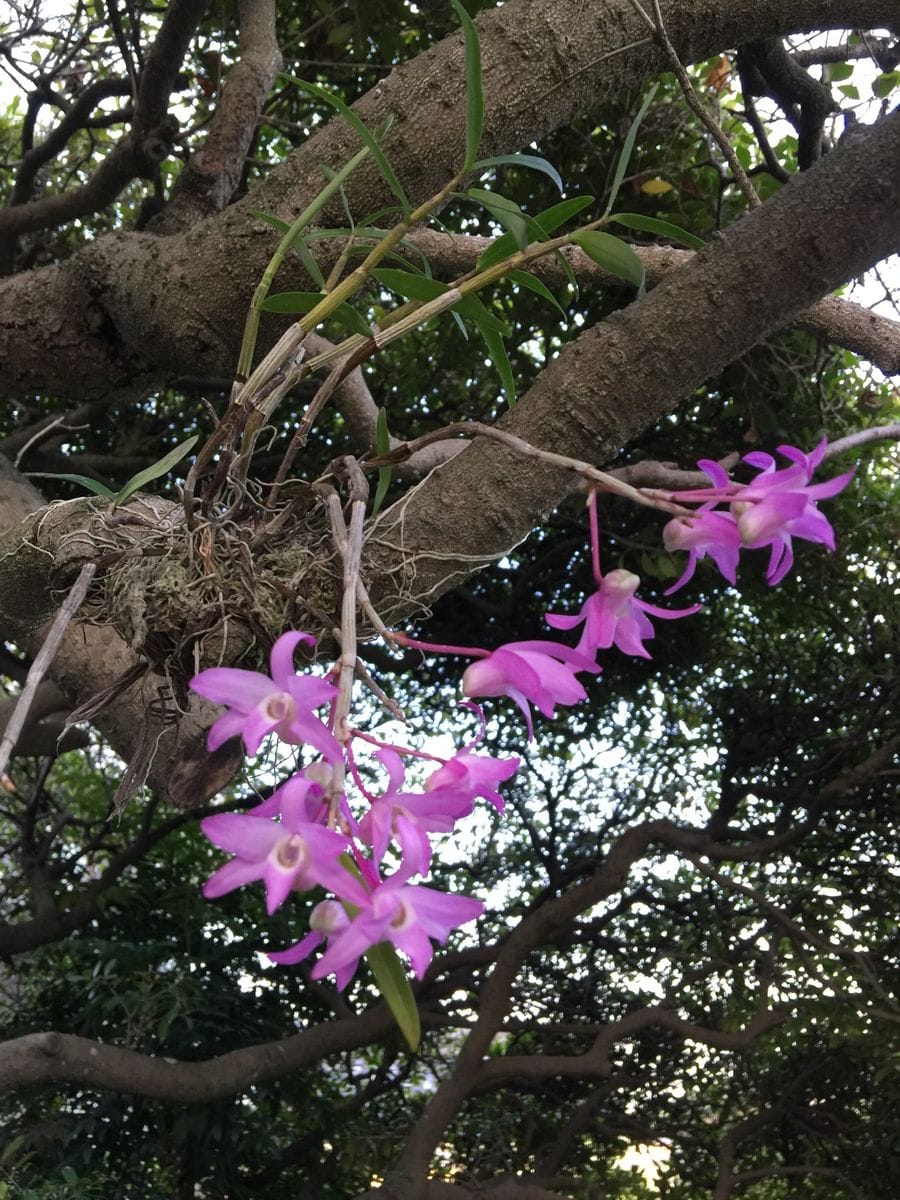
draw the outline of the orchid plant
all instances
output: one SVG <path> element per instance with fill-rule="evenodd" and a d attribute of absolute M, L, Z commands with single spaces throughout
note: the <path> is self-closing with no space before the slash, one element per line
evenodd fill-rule
<path fill-rule="evenodd" d="M 295 965 L 326 945 L 310 972 L 315 980 L 332 974 L 341 990 L 350 983 L 364 955 L 375 968 L 374 952 L 389 945 L 407 957 L 416 978 L 422 979 L 433 958 L 433 942 L 445 943 L 453 930 L 480 917 L 485 905 L 477 898 L 443 892 L 423 884 L 434 854 L 433 835 L 451 833 L 482 799 L 502 814 L 505 805 L 499 789 L 521 766 L 519 757 L 498 758 L 480 749 L 487 725 L 478 699 L 507 696 L 521 708 L 529 741 L 534 739 L 532 705 L 547 717 L 587 696 L 582 677 L 599 675 L 598 653 L 615 647 L 625 654 L 650 658 L 646 643 L 655 635 L 651 618 L 674 620 L 697 614 L 701 604 L 669 610 L 637 598 L 640 577 L 622 568 L 602 573 L 596 483 L 590 482 L 587 501 L 595 589 L 577 614 L 547 613 L 547 625 L 562 632 L 583 626 L 577 647 L 542 639 L 508 643 L 493 650 L 422 642 L 400 632 L 382 631 L 390 645 L 474 659 L 462 675 L 462 694 L 481 722 L 478 735 L 448 758 L 380 740 L 350 723 L 356 642 L 355 607 L 367 597 L 357 577 L 365 502 L 354 501 L 350 530 L 344 529 L 339 503 L 331 506 L 345 563 L 345 599 L 341 657 L 325 675 L 295 673 L 294 654 L 299 645 L 315 646 L 311 635 L 291 630 L 277 639 L 270 653 L 270 674 L 220 666 L 201 671 L 191 682 L 194 692 L 228 708 L 209 729 L 209 750 L 239 736 L 251 756 L 272 733 L 288 745 L 310 747 L 314 758 L 248 813 L 220 813 L 204 819 L 201 829 L 214 845 L 233 856 L 208 879 L 203 894 L 214 899 L 237 887 L 262 880 L 270 915 L 295 892 L 324 890 L 328 895 L 313 907 L 308 929 L 293 946 L 269 954 L 275 964 Z M 834 548 L 834 531 L 817 504 L 846 488 L 853 471 L 814 485 L 810 481 L 828 449 L 824 440 L 808 455 L 790 445 L 778 448 L 790 465 L 779 469 L 770 455 L 753 451 L 742 462 L 759 473 L 747 484 L 732 481 L 720 464 L 704 459 L 698 464 L 711 480 L 708 488 L 667 492 L 644 490 L 642 500 L 676 513 L 662 532 L 667 549 L 688 551 L 687 568 L 670 592 L 687 584 L 703 556 L 710 556 L 727 581 L 734 584 L 740 550 L 771 549 L 766 578 L 771 586 L 783 580 L 793 562 L 792 539 L 798 538 Z M 410 1012 L 396 974 L 386 975 L 383 958 L 376 978 L 401 1023 Z M 364 780 L 356 753 L 370 746 L 386 781 L 374 790 Z M 433 767 L 420 788 L 406 784 L 408 761 L 428 761 Z M 416 1037 L 408 1021 L 404 1031 L 412 1043 Z"/>

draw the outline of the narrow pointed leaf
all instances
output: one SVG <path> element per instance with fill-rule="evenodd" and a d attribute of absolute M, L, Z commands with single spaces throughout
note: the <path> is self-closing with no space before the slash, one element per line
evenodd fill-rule
<path fill-rule="evenodd" d="M 116 504 L 124 503 L 129 497 L 150 482 L 166 474 L 187 455 L 199 439 L 199 435 L 194 435 L 178 445 L 160 460 L 136 474 L 114 495 L 113 499 Z"/>
<path fill-rule="evenodd" d="M 266 311 L 285 314 L 300 314 L 309 312 L 325 298 L 325 292 L 285 292 L 272 295 L 260 306 Z M 351 331 L 367 337 L 371 337 L 371 329 L 363 317 L 347 303 L 343 301 L 328 316 Z"/>
<path fill-rule="evenodd" d="M 484 109 L 479 38 L 474 22 L 459 0 L 450 0 L 460 22 L 464 38 L 466 97 L 466 151 L 463 169 L 469 172 L 475 163 L 482 136 Z"/>
<path fill-rule="evenodd" d="M 518 247 L 523 249 L 532 241 L 546 241 L 546 234 L 542 227 L 532 218 L 525 214 L 515 202 L 497 192 L 471 187 L 467 192 L 468 196 L 487 209 L 498 223 L 502 225 L 515 237 Z"/>
<path fill-rule="evenodd" d="M 507 232 L 496 238 L 477 260 L 476 266 L 479 271 L 504 260 L 517 251 L 519 247 L 516 239 L 512 233 Z"/>
<path fill-rule="evenodd" d="M 516 392 L 515 381 L 503 338 L 503 326 L 488 311 L 479 300 L 480 310 L 472 309 L 472 318 L 485 342 L 487 349 L 507 397 L 508 406 L 512 407 L 516 401 Z M 471 295 L 467 300 L 475 300 Z"/>
<path fill-rule="evenodd" d="M 589 257 L 606 271 L 635 285 L 640 289 L 644 284 L 645 274 L 643 264 L 635 252 L 628 244 L 612 235 L 598 231 L 587 231 L 574 234 L 573 241 L 582 248 Z"/>
<path fill-rule="evenodd" d="M 311 253 L 305 240 L 299 232 L 291 244 L 291 248 L 295 251 L 308 275 L 320 288 L 325 289 L 325 279 L 317 263 Z M 270 225 L 284 235 L 292 228 L 288 223 L 273 215 L 257 210 L 251 210 L 252 214 Z"/>
<path fill-rule="evenodd" d="M 627 134 L 617 162 L 610 194 L 604 215 L 610 213 L 613 206 L 630 161 L 639 127 L 657 91 L 658 84 L 654 84 L 648 92 Z"/>
<path fill-rule="evenodd" d="M 483 171 L 502 165 L 509 165 L 523 167 L 541 172 L 548 176 L 562 193 L 564 187 L 562 179 L 555 167 L 545 159 L 539 156 L 513 153 L 515 154 L 504 154 L 477 161 L 473 165 L 473 170 Z"/>
<path fill-rule="evenodd" d="M 328 104 L 341 114 L 351 125 L 368 148 L 377 164 L 383 177 L 398 199 L 405 215 L 411 210 L 406 194 L 377 139 L 355 112 L 333 93 L 318 85 L 289 75 L 285 77 L 310 95 Z"/>
<path fill-rule="evenodd" d="M 414 299 L 426 301 L 434 299 L 450 289 L 447 285 L 430 277 L 392 268 L 382 268 L 371 271 L 373 278 L 384 286 L 407 299 Z"/>
<path fill-rule="evenodd" d="M 421 1037 L 419 1014 L 409 980 L 393 945 L 389 942 L 381 942 L 369 948 L 365 953 L 365 959 L 372 972 L 377 988 L 387 1004 L 410 1050 L 414 1052 L 418 1049 Z"/>
<path fill-rule="evenodd" d="M 592 196 L 585 195 L 568 198 L 546 209 L 534 218 L 535 222 L 549 235 L 571 218 L 594 202 L 596 198 Z"/>
<path fill-rule="evenodd" d="M 106 485 L 89 477 L 74 473 L 26 472 L 28 478 L 50 478 L 67 481 L 83 487 L 90 492 L 99 496 L 111 499 L 115 497 L 116 493 Z"/>
<path fill-rule="evenodd" d="M 695 235 L 668 221 L 640 214 L 625 213 L 611 215 L 611 220 L 628 228 L 640 231 L 655 233 L 686 245 L 695 250 L 702 250 L 706 242 Z"/>
<path fill-rule="evenodd" d="M 568 321 L 568 315 L 548 287 L 540 280 L 526 271 L 520 270 L 514 270 L 509 272 L 506 278 L 510 281 L 533 292 L 554 306 L 559 312 L 565 321 Z"/>
<path fill-rule="evenodd" d="M 382 406 L 378 411 L 376 426 L 376 450 L 379 455 L 388 453 L 390 449 L 390 438 L 388 426 L 386 409 Z M 375 516 L 379 511 L 389 488 L 392 476 L 392 469 L 388 467 L 381 467 L 378 472 L 378 481 L 373 501 L 371 516 Z"/>

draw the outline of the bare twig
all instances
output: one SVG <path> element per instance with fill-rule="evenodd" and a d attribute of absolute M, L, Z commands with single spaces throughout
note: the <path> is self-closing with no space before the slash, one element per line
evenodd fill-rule
<path fill-rule="evenodd" d="M 4 775 L 12 751 L 25 723 L 30 708 L 42 679 L 53 659 L 68 626 L 84 599 L 97 568 L 95 563 L 89 562 L 84 564 L 75 582 L 53 621 L 42 646 L 30 668 L 24 686 L 0 744 L 0 776 Z"/>
<path fill-rule="evenodd" d="M 749 177 L 741 165 L 725 133 L 700 100 L 671 40 L 666 32 L 660 7 L 659 0 L 652 0 L 654 16 L 650 16 L 638 0 L 630 0 L 632 6 L 651 31 L 665 52 L 681 87 L 687 104 L 700 120 L 721 150 L 738 184 L 751 207 L 759 206 L 761 202 Z"/>

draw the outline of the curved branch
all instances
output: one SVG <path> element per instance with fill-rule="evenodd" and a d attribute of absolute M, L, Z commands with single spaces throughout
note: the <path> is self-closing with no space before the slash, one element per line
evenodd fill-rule
<path fill-rule="evenodd" d="M 862 305 L 843 298 L 827 297 L 816 302 L 793 320 L 792 324 L 834 344 L 858 354 L 887 374 L 900 374 L 900 322 L 873 312 Z M 436 277 L 447 280 L 468 272 L 492 242 L 490 238 L 455 235 L 425 229 L 405 239 L 427 257 Z M 647 288 L 654 288 L 671 272 L 689 264 L 695 257 L 694 252 L 666 246 L 632 246 L 645 269 Z M 621 286 L 621 280 L 609 274 L 579 249 L 572 247 L 562 251 L 579 283 L 598 286 Z M 562 267 L 553 256 L 531 263 L 527 270 L 552 288 L 562 286 L 566 280 Z"/>
<path fill-rule="evenodd" d="M 384 1037 L 393 1027 L 393 1018 L 384 1004 L 356 1017 L 322 1024 L 281 1041 L 246 1047 L 198 1063 L 151 1056 L 77 1036 L 53 1032 L 30 1034 L 0 1044 L 0 1094 L 25 1085 L 56 1081 L 182 1103 L 209 1101 L 240 1093 L 251 1086 L 273 1080 L 318 1062 L 332 1054 L 360 1048 Z"/>
<path fill-rule="evenodd" d="M 170 234 L 191 226 L 225 208 L 239 185 L 246 157 L 252 142 L 263 107 L 282 63 L 282 58 L 276 38 L 276 8 L 274 0 L 238 0 L 239 31 L 238 61 L 230 68 L 204 144 L 193 154 L 177 179 L 170 199 L 163 210 L 147 227 L 155 233 Z"/>
<path fill-rule="evenodd" d="M 112 202 L 133 178 L 151 174 L 170 151 L 176 127 L 168 115 L 168 101 L 193 33 L 206 11 L 207 0 L 173 0 L 166 8 L 160 29 L 139 80 L 131 129 L 100 165 L 87 183 L 78 188 L 27 203 L 19 203 L 0 212 L 0 239 L 7 239 L 23 233 L 57 225 L 94 212 Z"/>
<path fill-rule="evenodd" d="M 345 122 L 335 118 L 256 187 L 253 196 L 183 234 L 160 241 L 150 236 L 113 234 L 86 247 L 64 266 L 33 272 L 0 288 L 0 319 L 0 346 L 4 350 L 0 387 L 13 397 L 35 391 L 85 400 L 109 386 L 110 326 L 122 343 L 115 347 L 121 375 L 146 363 L 150 380 L 161 382 L 177 373 L 225 375 L 233 370 L 249 298 L 274 246 L 271 229 L 250 216 L 252 208 L 292 217 L 322 189 L 321 163 L 338 167 L 358 151 L 358 139 Z M 514 151 L 649 78 L 667 65 L 661 49 L 645 42 L 641 20 L 623 6 L 584 5 L 583 0 L 511 0 L 480 15 L 485 94 L 484 154 Z M 354 106 L 371 129 L 395 118 L 384 147 L 413 202 L 435 194 L 458 169 L 465 152 L 465 104 L 462 40 L 457 33 L 393 72 Z M 834 27 L 878 27 L 891 21 L 896 0 L 786 0 L 778 6 L 760 6 L 756 0 L 727 0 L 711 9 L 699 0 L 669 0 L 662 8 L 669 37 L 683 62 L 696 61 L 750 38 Z M 357 214 L 371 212 L 395 200 L 374 165 L 367 162 L 348 183 L 348 202 Z M 51 328 L 58 352 L 49 363 L 45 350 Z M 344 222 L 339 205 L 322 219 Z M 297 286 L 304 278 L 296 266 Z"/>

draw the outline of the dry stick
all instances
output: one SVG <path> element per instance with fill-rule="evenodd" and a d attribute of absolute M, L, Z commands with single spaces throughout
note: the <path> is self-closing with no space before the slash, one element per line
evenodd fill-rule
<path fill-rule="evenodd" d="M 517 436 L 482 423 L 461 421 L 452 424 L 408 442 L 403 443 L 388 453 L 374 457 L 361 464 L 365 472 L 404 461 L 419 449 L 435 441 L 446 439 L 457 434 L 479 435 L 501 443 L 521 457 L 536 459 L 579 474 L 588 482 L 598 485 L 601 489 L 621 496 L 641 505 L 658 509 L 682 517 L 691 517 L 695 513 L 678 504 L 635 487 L 587 462 L 538 448 Z"/>
<path fill-rule="evenodd" d="M 738 184 L 751 207 L 759 206 L 761 201 L 749 177 L 740 163 L 725 133 L 703 104 L 681 62 L 677 52 L 666 32 L 660 7 L 659 0 L 652 0 L 654 17 L 647 13 L 638 0 L 630 0 L 632 6 L 654 35 L 668 57 L 688 105 L 701 121 L 721 150 Z"/>
<path fill-rule="evenodd" d="M 329 486 L 326 497 L 334 538 L 341 552 L 343 567 L 342 585 L 343 589 L 340 637 L 341 652 L 339 657 L 338 692 L 332 715 L 332 726 L 335 738 L 344 746 L 350 741 L 351 733 L 347 721 L 350 711 L 353 684 L 357 665 L 357 590 L 359 578 L 366 505 L 365 500 L 355 499 L 351 502 L 351 512 L 349 528 L 345 525 L 339 495 Z M 342 762 L 334 767 L 328 823 L 330 828 L 335 828 L 339 812 L 339 798 L 342 792 L 345 768 Z"/>
<path fill-rule="evenodd" d="M 82 567 L 77 579 L 56 615 L 40 650 L 28 672 L 24 686 L 0 743 L 0 777 L 5 773 L 12 751 L 22 731 L 39 684 L 55 656 L 66 629 L 83 601 L 97 568 L 95 563 L 89 562 Z"/>

